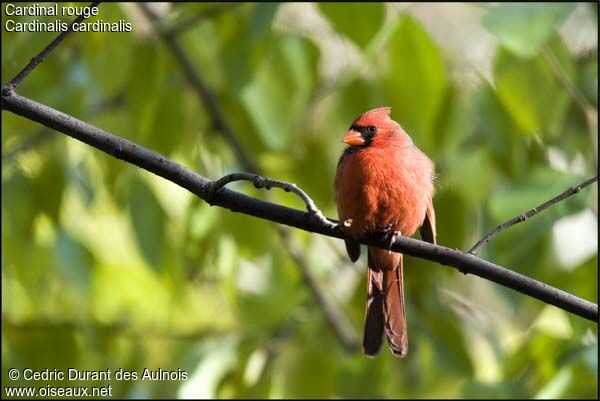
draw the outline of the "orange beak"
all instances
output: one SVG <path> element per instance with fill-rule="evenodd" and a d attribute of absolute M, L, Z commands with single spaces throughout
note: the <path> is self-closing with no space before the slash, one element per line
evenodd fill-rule
<path fill-rule="evenodd" d="M 351 130 L 346 133 L 342 139 L 343 142 L 351 146 L 360 146 L 364 144 L 365 142 L 360 133 L 356 131 L 352 130 Z"/>

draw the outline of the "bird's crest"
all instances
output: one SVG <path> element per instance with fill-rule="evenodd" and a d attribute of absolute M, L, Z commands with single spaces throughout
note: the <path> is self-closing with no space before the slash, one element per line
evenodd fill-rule
<path fill-rule="evenodd" d="M 359 116 L 354 122 L 355 124 L 361 126 L 376 125 L 379 123 L 388 119 L 391 111 L 391 107 L 380 107 L 368 111 Z"/>

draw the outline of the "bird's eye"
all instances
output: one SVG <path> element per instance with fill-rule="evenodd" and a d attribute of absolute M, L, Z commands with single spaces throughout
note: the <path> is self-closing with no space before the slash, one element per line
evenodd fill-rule
<path fill-rule="evenodd" d="M 372 135 L 373 135 L 377 132 L 377 128 L 374 126 L 368 126 L 367 128 L 367 132 Z"/>

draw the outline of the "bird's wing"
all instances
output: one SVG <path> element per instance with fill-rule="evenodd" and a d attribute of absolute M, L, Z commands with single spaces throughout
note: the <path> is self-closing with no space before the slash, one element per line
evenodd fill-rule
<path fill-rule="evenodd" d="M 360 247 L 360 243 L 352 239 L 348 238 L 344 239 L 347 252 L 352 262 L 355 262 L 360 256 L 361 251 Z"/>
<path fill-rule="evenodd" d="M 433 207 L 433 203 L 431 198 L 429 198 L 426 211 L 425 218 L 421 227 L 420 228 L 420 235 L 422 240 L 435 244 L 436 242 L 436 227 L 435 212 Z"/>

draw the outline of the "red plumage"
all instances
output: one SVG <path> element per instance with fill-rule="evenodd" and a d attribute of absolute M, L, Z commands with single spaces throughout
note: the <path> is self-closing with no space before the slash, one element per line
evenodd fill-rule
<path fill-rule="evenodd" d="M 411 139 L 398 124 L 389 117 L 390 107 L 382 107 L 367 112 L 358 117 L 344 137 L 344 142 L 350 145 L 340 159 L 334 183 L 336 204 L 340 221 L 346 222 L 344 230 L 353 238 L 371 235 L 390 229 L 404 236 L 412 236 L 419 227 L 422 239 L 435 243 L 435 216 L 432 203 L 434 168 L 433 162 L 414 145 Z M 384 330 L 393 355 L 404 356 L 408 349 L 408 344 L 403 292 L 403 266 L 401 254 L 373 247 L 368 247 L 368 298 L 366 311 L 363 350 L 368 355 L 375 355 L 379 350 Z M 357 242 L 348 239 L 346 246 L 350 257 L 354 262 L 361 253 Z"/>

